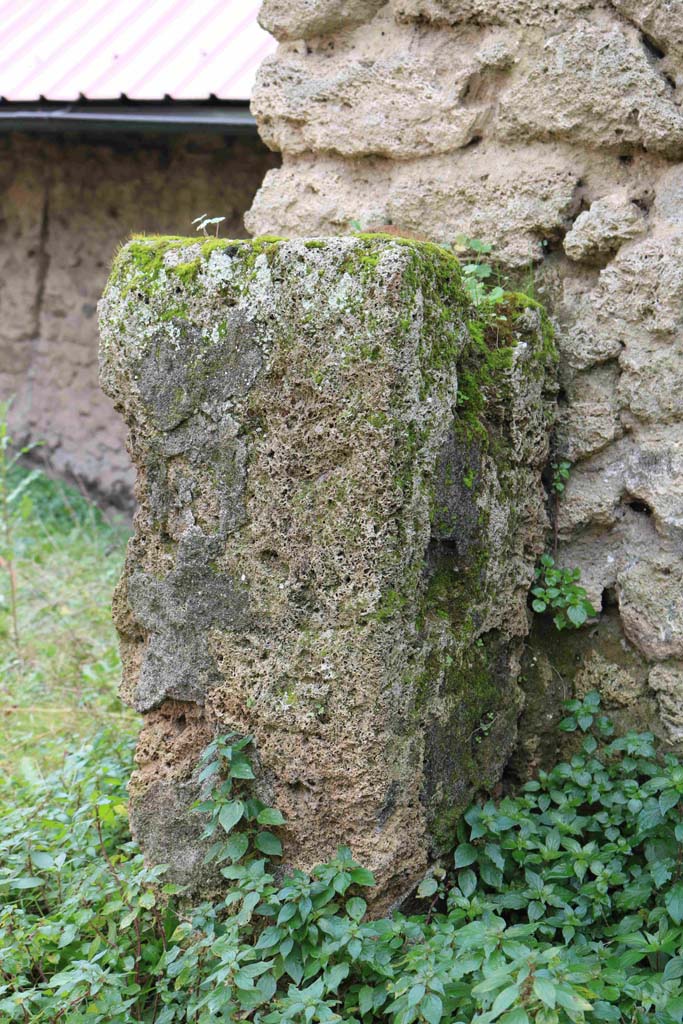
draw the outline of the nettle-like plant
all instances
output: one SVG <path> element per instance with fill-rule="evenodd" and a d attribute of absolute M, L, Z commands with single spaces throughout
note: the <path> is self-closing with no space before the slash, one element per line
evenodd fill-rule
<path fill-rule="evenodd" d="M 282 816 L 254 796 L 247 737 L 221 736 L 206 750 L 201 773 L 212 794 L 197 809 L 207 820 L 207 860 L 225 880 L 225 896 L 192 906 L 176 886 L 163 884 L 163 868 L 148 869 L 126 830 L 125 795 L 129 751 L 111 737 L 102 737 L 87 751 L 70 757 L 55 775 L 18 777 L 1 785 L 0 850 L 0 1020 L 36 1024 L 106 1024 L 252 1021 L 256 1024 L 308 1024 L 312 1022 L 498 1024 L 681 1024 L 683 1007 L 683 765 L 674 756 L 657 757 L 650 734 L 632 734 L 616 739 L 595 693 L 570 704 L 562 728 L 578 734 L 575 756 L 497 803 L 489 799 L 471 806 L 456 829 L 454 856 L 420 884 L 423 912 L 369 921 L 364 896 L 374 879 L 345 849 L 311 872 L 283 873 L 279 863 Z"/>

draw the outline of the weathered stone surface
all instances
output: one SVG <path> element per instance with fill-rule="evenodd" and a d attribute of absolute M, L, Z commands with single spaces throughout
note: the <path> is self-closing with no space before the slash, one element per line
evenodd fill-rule
<path fill-rule="evenodd" d="M 526 702 L 520 721 L 518 746 L 510 763 L 510 774 L 521 781 L 532 777 L 541 767 L 549 767 L 577 752 L 576 734 L 568 734 L 557 729 L 566 712 L 562 703 L 575 694 L 581 696 L 596 690 L 601 693 L 604 706 L 620 732 L 631 728 L 652 731 L 662 740 L 668 740 L 668 733 L 661 719 L 656 694 L 648 685 L 649 666 L 624 638 L 615 598 L 610 594 L 597 623 L 589 629 L 564 633 L 560 643 L 553 623 L 543 617 L 535 620 L 526 646 L 523 666 Z"/>
<path fill-rule="evenodd" d="M 595 454 L 623 434 L 624 430 L 620 422 L 617 389 L 619 374 L 618 367 L 615 362 L 609 362 L 589 371 L 575 374 L 565 384 L 566 402 L 558 419 L 556 436 L 557 442 L 565 457 L 573 463 Z"/>
<path fill-rule="evenodd" d="M 678 564 L 673 564 L 665 551 L 632 559 L 618 577 L 618 592 L 620 613 L 626 637 L 650 660 L 663 660 L 671 658 L 683 658 L 683 575 Z"/>
<path fill-rule="evenodd" d="M 569 168 L 561 158 L 543 152 L 541 147 L 502 147 L 483 145 L 474 150 L 426 160 L 398 162 L 299 158 L 267 176 L 244 223 L 255 234 L 271 234 L 275 227 L 291 236 L 307 236 L 312 222 L 323 233 L 346 233 L 352 230 L 351 221 L 358 220 L 365 229 L 390 224 L 409 234 L 417 233 L 448 242 L 461 232 L 475 238 L 496 238 L 495 256 L 509 267 L 523 267 L 543 257 L 544 239 L 557 233 L 568 223 L 581 170 Z"/>
<path fill-rule="evenodd" d="M 499 129 L 506 137 L 517 140 L 540 139 L 564 139 L 591 147 L 616 146 L 639 146 L 671 156 L 679 156 L 683 151 L 683 118 L 671 87 L 653 65 L 640 41 L 616 24 L 603 27 L 582 19 L 565 32 L 548 37 L 540 53 L 534 56 L 507 94 L 501 97 Z"/>
<path fill-rule="evenodd" d="M 654 202 L 654 213 L 658 221 L 664 222 L 666 226 L 680 226 L 683 222 L 683 166 L 676 165 L 666 169 L 658 178 L 656 188 L 656 194 Z"/>
<path fill-rule="evenodd" d="M 261 66 L 252 98 L 252 109 L 259 122 L 260 135 L 271 148 L 297 154 L 313 149 L 345 156 L 380 156 L 402 159 L 451 151 L 463 147 L 479 135 L 490 110 L 487 100 L 499 75 L 510 65 L 514 51 L 496 32 L 472 32 L 458 36 L 446 29 L 429 37 L 416 49 L 419 32 L 411 25 L 397 25 L 385 9 L 368 25 L 351 31 L 344 43 L 331 50 L 325 45 L 285 44 Z"/>
<path fill-rule="evenodd" d="M 645 217 L 642 210 L 629 199 L 625 192 L 620 192 L 609 195 L 593 203 L 590 208 L 579 215 L 564 239 L 563 245 L 566 253 L 572 260 L 583 260 L 587 262 L 600 261 L 617 250 L 622 243 L 642 233 L 645 229 Z"/>
<path fill-rule="evenodd" d="M 207 730 L 253 733 L 259 762 L 258 784 L 286 815 L 286 862 L 309 867 L 345 842 L 379 875 L 383 905 L 410 889 L 476 789 L 495 783 L 513 743 L 521 693 L 516 680 L 527 621 L 526 593 L 546 525 L 539 471 L 547 455 L 554 350 L 540 309 L 526 298 L 512 298 L 496 311 L 507 319 L 477 323 L 460 286 L 458 261 L 440 248 L 373 236 L 332 240 L 239 243 L 141 238 L 121 251 L 101 307 L 103 385 L 125 417 L 138 476 L 140 509 L 115 607 L 124 663 L 123 695 L 147 716 L 140 770 L 132 785 L 132 821 L 143 846 L 154 856 L 185 843 L 177 868 L 184 879 L 198 863 L 186 807 L 197 791 L 193 773 Z M 182 742 L 194 707 L 192 743 Z M 178 763 L 167 748 L 179 743 Z"/>
<path fill-rule="evenodd" d="M 393 40 L 409 41 L 411 70 L 435 54 L 434 66 L 467 69 L 486 39 L 506 59 L 471 77 L 465 91 L 451 99 L 454 126 L 477 107 L 475 135 L 465 147 L 443 152 L 424 146 L 424 131 L 405 122 L 400 147 L 372 157 L 377 138 L 356 156 L 332 156 L 318 126 L 333 125 L 340 94 L 333 84 L 314 108 L 298 108 L 304 123 L 296 125 L 294 153 L 285 134 L 268 136 L 285 151 L 283 168 L 268 175 L 247 219 L 251 230 L 306 235 L 314 232 L 347 233 L 353 220 L 448 242 L 459 232 L 492 243 L 494 260 L 510 267 L 556 317 L 562 393 L 553 454 L 573 462 L 571 481 L 559 507 L 559 561 L 580 568 L 596 607 L 605 606 L 588 639 L 597 649 L 584 674 L 562 650 L 581 646 L 565 636 L 545 645 L 539 657 L 550 680 L 543 691 L 554 707 L 527 714 L 521 753 L 540 764 L 552 746 L 548 723 L 558 722 L 560 699 L 588 678 L 613 695 L 620 650 L 638 665 L 639 699 L 618 710 L 623 725 L 643 725 L 670 740 L 642 665 L 658 661 L 673 665 L 683 621 L 665 570 L 675 582 L 683 577 L 681 468 L 683 460 L 683 253 L 683 123 L 679 96 L 683 79 L 683 21 L 680 4 L 666 0 L 573 0 L 559 5 L 546 0 L 392 0 L 372 23 L 340 30 L 317 45 L 315 73 L 324 47 L 349 59 L 397 52 Z M 395 102 L 424 103 L 423 79 L 411 72 L 402 93 L 390 77 L 374 90 L 374 115 L 394 125 Z M 355 154 L 353 137 L 366 134 L 367 107 L 363 104 L 340 119 L 334 152 Z M 438 125 L 445 110 L 431 93 L 424 113 L 430 128 Z M 272 114 L 266 99 L 257 112 L 262 122 Z M 304 61 L 297 91 L 306 89 Z M 406 34 L 393 36 L 392 17 Z M 516 755 L 514 771 L 524 776 Z"/>
<path fill-rule="evenodd" d="M 656 694 L 662 721 L 666 727 L 668 740 L 674 744 L 680 744 L 683 740 L 683 665 L 680 661 L 653 666 L 648 678 L 648 684 Z"/>
<path fill-rule="evenodd" d="M 554 0 L 391 0 L 392 8 L 400 20 L 427 19 L 438 24 L 466 25 L 470 24 L 491 25 L 503 25 L 515 27 L 563 25 L 569 16 L 589 13 L 594 6 L 593 0 L 564 0 L 560 5 Z"/>
<path fill-rule="evenodd" d="M 383 5 L 386 0 L 264 0 L 259 11 L 259 22 L 263 28 L 280 40 L 303 39 L 327 34 L 371 19 Z"/>
<path fill-rule="evenodd" d="M 617 11 L 641 30 L 645 38 L 665 53 L 665 57 L 662 63 L 667 72 L 675 75 L 681 71 L 681 60 L 683 56 L 683 10 L 677 0 L 609 0 Z"/>

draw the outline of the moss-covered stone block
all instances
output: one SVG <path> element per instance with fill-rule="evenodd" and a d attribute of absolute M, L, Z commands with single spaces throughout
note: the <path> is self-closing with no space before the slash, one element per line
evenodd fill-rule
<path fill-rule="evenodd" d="M 286 817 L 285 862 L 309 867 L 345 844 L 378 875 L 378 907 L 404 896 L 452 839 L 454 821 L 476 790 L 495 785 L 513 743 L 520 705 L 519 660 L 527 628 L 526 594 L 546 527 L 540 479 L 553 407 L 555 355 L 550 328 L 539 306 L 514 294 L 489 310 L 473 309 L 463 289 L 458 261 L 441 247 L 381 235 L 338 239 L 228 241 L 138 237 L 120 250 L 101 307 L 101 383 L 125 418 L 138 475 L 139 511 L 114 609 L 124 659 L 123 697 L 146 716 L 132 788 L 132 822 L 148 854 L 169 859 L 176 876 L 196 884 L 201 874 L 187 811 L 199 753 L 213 731 L 252 733 L 258 756 L 258 788 Z"/>

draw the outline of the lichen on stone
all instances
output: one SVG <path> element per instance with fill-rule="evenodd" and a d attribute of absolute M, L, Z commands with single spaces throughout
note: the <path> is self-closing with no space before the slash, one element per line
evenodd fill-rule
<path fill-rule="evenodd" d="M 546 527 L 540 471 L 545 461 L 553 408 L 555 353 L 547 320 L 537 303 L 511 294 L 495 307 L 469 305 L 456 258 L 439 246 L 379 234 L 333 239 L 233 241 L 136 238 L 119 252 L 101 307 L 101 381 L 128 423 L 130 449 L 138 469 L 139 512 L 115 606 L 124 662 L 123 694 L 153 723 L 166 707 L 198 706 L 209 729 L 253 734 L 259 762 L 258 783 L 286 816 L 285 863 L 308 868 L 346 842 L 379 876 L 378 906 L 405 895 L 452 833 L 452 823 L 478 787 L 495 784 L 514 739 L 521 697 L 517 681 L 522 639 L 527 629 L 526 593 Z M 193 788 L 185 747 L 181 767 L 156 780 L 150 764 L 133 785 L 132 818 L 141 842 L 149 850 L 167 849 L 168 807 L 176 804 L 175 784 Z"/>

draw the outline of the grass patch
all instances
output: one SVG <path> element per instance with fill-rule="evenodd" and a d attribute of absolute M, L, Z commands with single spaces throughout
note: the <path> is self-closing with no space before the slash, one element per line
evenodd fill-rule
<path fill-rule="evenodd" d="M 10 553 L 4 543 L 0 575 L 0 771 L 9 773 L 28 757 L 36 768 L 54 767 L 62 758 L 65 737 L 71 743 L 87 737 L 109 722 L 132 734 L 136 717 L 121 705 L 116 694 L 120 673 L 117 641 L 110 614 L 111 594 L 120 572 L 129 530 L 125 521 L 109 519 L 74 489 L 16 463 L 5 476 L 9 496 L 28 483 L 18 498 L 13 516 Z M 14 642 L 8 565 L 11 556 L 15 573 L 18 643 Z"/>

